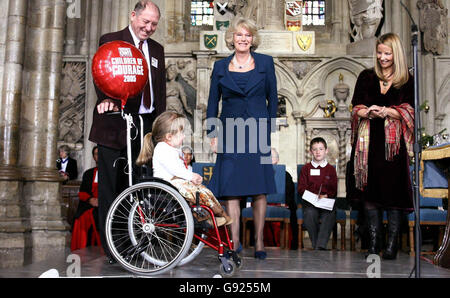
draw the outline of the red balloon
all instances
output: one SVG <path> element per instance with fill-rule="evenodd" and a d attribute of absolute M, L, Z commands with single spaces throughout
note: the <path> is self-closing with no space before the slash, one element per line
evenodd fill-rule
<path fill-rule="evenodd" d="M 141 51 L 133 45 L 124 41 L 113 41 L 104 44 L 99 48 L 93 58 L 92 65 L 92 73 L 94 82 L 98 88 L 110 98 L 121 99 L 123 109 L 129 97 L 133 97 L 141 93 L 148 80 L 148 73 L 149 69 L 145 57 Z"/>

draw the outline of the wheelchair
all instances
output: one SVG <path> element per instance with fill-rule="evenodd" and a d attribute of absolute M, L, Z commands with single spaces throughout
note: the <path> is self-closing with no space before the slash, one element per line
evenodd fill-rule
<path fill-rule="evenodd" d="M 123 117 L 127 123 L 127 155 L 129 187 L 122 192 L 113 202 L 107 215 L 105 232 L 108 246 L 113 257 L 124 269 L 138 275 L 155 275 L 167 272 L 178 266 L 186 265 L 197 257 L 206 244 L 218 252 L 219 272 L 224 277 L 232 276 L 243 264 L 242 260 L 233 249 L 233 243 L 229 235 L 228 226 L 217 227 L 214 215 L 210 207 L 199 204 L 199 193 L 196 197 L 196 204 L 191 206 L 175 187 L 165 180 L 151 177 L 133 185 L 131 149 L 131 129 L 134 125 L 132 116 L 121 111 Z M 200 217 L 209 215 L 212 220 L 212 226 L 203 221 L 197 221 L 196 217 Z M 141 148 L 143 140 L 141 135 Z"/>

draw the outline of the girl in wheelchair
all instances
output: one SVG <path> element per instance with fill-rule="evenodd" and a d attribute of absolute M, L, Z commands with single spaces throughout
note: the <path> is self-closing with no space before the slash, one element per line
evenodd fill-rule
<path fill-rule="evenodd" d="M 211 191 L 201 184 L 203 180 L 201 176 L 187 169 L 185 165 L 182 157 L 180 148 L 183 142 L 185 136 L 184 131 L 184 125 L 186 118 L 182 115 L 172 111 L 166 111 L 158 116 L 155 120 L 152 127 L 152 132 L 145 135 L 142 148 L 136 162 L 137 166 L 151 165 L 153 169 L 153 176 L 167 181 L 177 188 L 180 193 L 190 205 L 196 205 L 196 192 L 200 194 L 199 202 L 202 205 L 208 206 L 214 213 L 217 226 L 232 224 L 232 220 L 224 210 Z M 193 212 L 193 216 L 199 221 L 210 220 L 208 215 L 202 217 Z"/>

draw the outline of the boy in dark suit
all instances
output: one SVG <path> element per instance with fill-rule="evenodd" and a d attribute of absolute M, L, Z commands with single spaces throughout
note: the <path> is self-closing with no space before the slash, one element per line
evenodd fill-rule
<path fill-rule="evenodd" d="M 337 176 L 335 168 L 331 165 L 327 163 L 326 157 L 328 153 L 327 144 L 323 138 L 318 137 L 310 141 L 310 151 L 313 158 L 311 162 L 302 167 L 298 180 L 298 193 L 301 198 L 306 190 L 315 194 L 320 198 L 335 198 L 337 194 Z M 336 221 L 336 208 L 330 211 L 325 209 L 315 207 L 307 201 L 303 200 L 304 220 L 304 224 L 311 240 L 313 249 L 326 250 L 329 238 Z"/>

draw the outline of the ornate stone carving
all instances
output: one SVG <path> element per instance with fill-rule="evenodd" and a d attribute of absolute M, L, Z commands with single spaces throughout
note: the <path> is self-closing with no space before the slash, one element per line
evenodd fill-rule
<path fill-rule="evenodd" d="M 324 100 L 319 102 L 319 106 L 324 112 L 324 117 L 327 118 L 333 118 L 337 108 L 335 102 L 332 100 Z"/>
<path fill-rule="evenodd" d="M 82 62 L 65 62 L 63 66 L 62 75 L 60 103 L 59 112 L 60 110 L 59 127 L 59 132 L 58 141 L 67 144 L 73 148 L 82 146 L 84 137 L 84 123 L 85 101 L 86 69 L 86 63 Z"/>
<path fill-rule="evenodd" d="M 418 0 L 417 5 L 420 11 L 420 17 L 419 19 L 420 29 L 423 33 L 423 42 L 425 50 L 434 54 L 439 55 L 443 54 L 444 44 L 448 42 L 447 22 L 448 9 L 443 4 L 441 0 Z"/>
<path fill-rule="evenodd" d="M 351 21 L 354 25 L 351 35 L 355 41 L 359 41 L 364 39 L 368 39 L 374 37 L 377 29 L 383 16 L 382 12 L 383 10 L 382 6 L 383 0 L 368 0 L 364 1 L 356 0 L 348 0 L 351 12 L 350 17 Z"/>
<path fill-rule="evenodd" d="M 167 61 L 166 74 L 167 78 L 166 89 L 166 102 L 167 100 L 166 106 L 167 110 L 172 110 L 178 113 L 185 115 L 192 126 L 193 124 L 194 111 L 196 104 L 196 99 L 197 95 L 194 86 L 196 86 L 196 72 L 192 60 L 180 58 L 181 59 L 171 60 Z"/>
<path fill-rule="evenodd" d="M 167 66 L 166 70 L 167 80 L 167 84 L 166 109 L 185 115 L 187 114 L 191 115 L 193 114 L 192 109 L 188 104 L 186 95 L 182 86 L 179 82 L 175 80 L 178 73 L 176 64 L 172 63 Z"/>
<path fill-rule="evenodd" d="M 338 102 L 336 114 L 337 117 L 345 117 L 349 116 L 349 112 L 348 107 L 346 104 L 346 101 L 349 95 L 350 88 L 347 84 L 343 83 L 344 77 L 341 73 L 339 76 L 339 83 L 333 87 L 333 94 L 337 101 Z"/>
<path fill-rule="evenodd" d="M 258 1 L 250 0 L 231 0 L 229 1 L 228 2 L 228 6 L 231 12 L 236 16 L 241 16 L 245 18 L 254 20 L 256 24 L 257 20 L 256 15 L 258 7 Z"/>
<path fill-rule="evenodd" d="M 285 65 L 296 75 L 297 79 L 302 80 L 310 71 L 314 66 L 320 63 L 320 61 L 296 61 L 284 60 L 280 62 Z"/>

